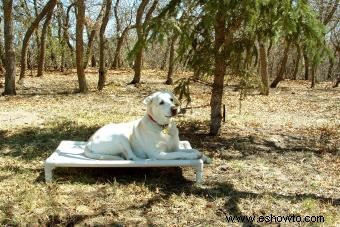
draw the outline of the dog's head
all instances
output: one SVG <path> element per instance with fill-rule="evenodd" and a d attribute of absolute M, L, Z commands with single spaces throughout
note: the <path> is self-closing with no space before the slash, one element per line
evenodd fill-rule
<path fill-rule="evenodd" d="M 178 111 L 179 102 L 178 100 L 172 92 L 168 91 L 159 91 L 152 94 L 146 98 L 144 99 L 143 103 L 147 105 L 147 114 L 151 115 L 151 116 L 158 124 L 163 125 L 169 124 L 172 117 L 176 116 L 178 114 L 179 110 Z"/>

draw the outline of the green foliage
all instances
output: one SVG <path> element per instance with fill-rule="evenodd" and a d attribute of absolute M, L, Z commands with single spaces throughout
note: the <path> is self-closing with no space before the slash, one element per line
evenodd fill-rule
<path fill-rule="evenodd" d="M 133 48 L 128 54 L 128 58 L 129 60 L 133 59 L 136 55 L 142 49 L 147 48 L 147 44 L 157 41 L 161 43 L 165 40 L 166 37 L 170 37 L 172 33 L 181 33 L 181 29 L 178 25 L 178 22 L 174 16 L 178 13 L 177 7 L 181 1 L 179 0 L 172 0 L 167 4 L 159 14 L 159 15 L 153 18 L 149 21 L 143 23 L 143 35 L 145 35 L 144 39 L 138 39 Z M 148 33 L 151 31 L 157 31 L 150 34 Z"/>
<path fill-rule="evenodd" d="M 256 77 L 257 61 L 258 54 L 256 45 L 257 41 L 266 42 L 270 40 L 274 43 L 283 39 L 301 44 L 305 47 L 312 61 L 312 66 L 320 62 L 327 51 L 324 44 L 325 31 L 324 27 L 307 1 L 301 0 L 294 1 L 290 0 L 284 0 L 280 1 L 272 0 L 247 0 L 243 1 L 233 0 L 207 0 L 203 1 L 183 0 L 181 4 L 174 4 L 171 13 L 164 13 L 153 22 L 152 33 L 153 40 L 158 36 L 160 41 L 162 38 L 176 27 L 176 32 L 179 32 L 179 42 L 178 55 L 179 60 L 186 63 L 191 69 L 200 71 L 202 75 L 214 75 L 215 65 L 214 57 L 217 51 L 221 51 L 215 49 L 215 22 L 218 11 L 222 13 L 226 20 L 226 34 L 229 38 L 222 47 L 229 72 L 236 78 L 240 78 L 239 85 L 247 90 L 248 85 L 253 83 L 252 87 L 259 87 L 256 80 L 250 79 Z M 189 86 L 189 80 L 185 83 L 182 79 L 177 85 L 183 89 L 178 88 L 178 92 Z M 180 23 L 176 23 L 176 18 L 183 17 Z M 247 92 L 243 92 L 240 97 L 246 96 Z M 181 15 L 183 11 L 187 12 L 185 16 Z"/>
<path fill-rule="evenodd" d="M 144 40 L 140 40 L 138 39 L 137 41 L 130 52 L 128 54 L 128 60 L 131 60 L 135 58 L 137 53 L 141 52 L 139 51 L 146 47 L 146 41 Z"/>
<path fill-rule="evenodd" d="M 207 1 L 197 3 L 195 10 L 192 10 L 192 15 L 182 26 L 181 30 L 184 31 L 180 37 L 180 46 L 178 50 L 178 53 L 182 60 L 187 62 L 188 65 L 193 69 L 199 69 L 203 74 L 212 75 L 214 74 L 214 58 L 216 51 L 214 44 L 215 40 L 214 31 L 214 26 L 217 8 L 222 8 L 226 18 L 228 27 L 226 29 L 228 33 L 233 33 L 233 42 L 224 47 L 227 51 L 226 55 L 228 66 L 233 71 L 241 71 L 239 70 L 245 66 L 241 63 L 245 61 L 245 53 L 246 51 L 254 53 L 255 58 L 256 56 L 256 52 L 252 51 L 254 46 L 255 35 L 250 26 L 251 26 L 255 23 L 257 15 L 256 14 L 257 1 Z M 236 27 L 240 24 L 239 28 Z"/>
<path fill-rule="evenodd" d="M 178 96 L 179 101 L 182 103 L 184 99 L 185 102 L 186 100 L 186 108 L 191 102 L 190 89 L 189 85 L 190 85 L 191 78 L 184 78 L 177 80 L 175 83 L 174 93 Z"/>

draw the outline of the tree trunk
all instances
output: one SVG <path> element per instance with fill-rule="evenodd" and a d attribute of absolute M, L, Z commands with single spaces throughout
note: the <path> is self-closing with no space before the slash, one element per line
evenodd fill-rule
<path fill-rule="evenodd" d="M 175 46 L 178 35 L 174 35 L 171 40 L 170 47 L 169 65 L 167 77 L 165 84 L 170 85 L 173 83 L 173 78 L 172 80 L 174 68 L 175 62 Z"/>
<path fill-rule="evenodd" d="M 124 33 L 126 30 L 126 33 L 129 26 L 128 26 L 123 30 L 122 34 L 121 31 L 121 21 L 120 21 L 118 13 L 118 9 L 120 0 L 116 0 L 116 2 L 114 8 L 114 15 L 116 23 L 116 28 L 117 38 L 116 36 L 117 41 L 116 48 L 113 61 L 111 67 L 111 69 L 116 69 L 120 67 L 119 65 L 121 60 L 120 59 L 120 53 L 124 39 Z M 120 33 L 121 33 L 121 35 L 119 35 Z"/>
<path fill-rule="evenodd" d="M 316 73 L 317 69 L 316 64 L 312 64 L 311 71 L 311 88 L 314 88 L 315 87 L 316 79 Z"/>
<path fill-rule="evenodd" d="M 72 8 L 72 7 L 76 6 L 76 2 L 73 3 L 68 6 L 65 18 L 64 25 L 64 30 L 63 35 L 67 45 L 70 50 L 72 55 L 73 55 L 74 52 L 74 48 L 70 42 L 70 39 L 68 31 L 69 25 L 70 12 Z"/>
<path fill-rule="evenodd" d="M 296 45 L 297 49 L 297 56 L 295 60 L 295 62 L 293 74 L 293 79 L 296 80 L 297 78 L 298 71 L 300 63 L 301 53 L 301 52 L 299 44 Z"/>
<path fill-rule="evenodd" d="M 112 69 L 118 69 L 121 65 L 121 50 L 125 39 L 128 32 L 130 28 L 131 27 L 126 27 L 123 31 L 120 37 L 118 37 L 115 53 L 114 58 L 112 65 Z"/>
<path fill-rule="evenodd" d="M 61 47 L 61 58 L 59 68 L 61 72 L 64 72 L 65 64 L 65 41 L 62 34 L 63 34 L 63 7 L 62 3 L 59 2 L 57 6 L 58 8 L 58 15 L 57 19 L 58 25 L 58 35 L 59 43 Z"/>
<path fill-rule="evenodd" d="M 261 79 L 262 83 L 262 87 L 261 94 L 264 95 L 269 95 L 269 79 L 268 74 L 267 57 L 267 53 L 266 48 L 264 43 L 260 42 L 259 45 L 259 54 L 260 54 L 259 58 Z"/>
<path fill-rule="evenodd" d="M 50 48 L 50 57 L 54 70 L 57 70 L 58 68 L 57 58 L 55 53 L 54 52 L 52 48 Z M 46 63 L 44 68 L 45 70 L 46 71 L 48 67 Z"/>
<path fill-rule="evenodd" d="M 304 66 L 304 79 L 307 80 L 309 79 L 309 60 L 307 52 L 305 46 L 303 50 Z"/>
<path fill-rule="evenodd" d="M 92 54 L 91 61 L 91 67 L 96 67 L 97 66 L 97 62 L 94 54 Z"/>
<path fill-rule="evenodd" d="M 93 49 L 93 45 L 99 29 L 100 22 L 102 21 L 103 15 L 105 8 L 105 4 L 103 3 L 100 11 L 94 23 L 95 24 L 90 25 L 87 21 L 86 25 L 89 31 L 88 40 L 88 45 L 86 50 L 85 61 L 84 65 L 85 69 L 86 69 L 90 61 L 92 66 L 93 55 L 92 51 Z"/>
<path fill-rule="evenodd" d="M 36 56 L 39 57 L 40 53 L 39 54 L 40 49 L 39 49 L 41 45 L 40 46 L 40 41 L 41 37 L 40 39 L 39 29 L 35 29 L 35 30 L 34 34 L 35 32 L 36 49 Z M 38 15 L 38 7 L 37 0 L 33 0 L 34 10 L 34 16 L 37 17 Z M 33 66 L 28 64 L 28 69 L 32 70 Z M 29 5 L 26 5 L 27 9 L 29 9 L 28 6 Z M 33 55 L 31 52 L 31 56 Z M 30 64 L 32 62 L 31 60 Z M 26 2 L 25 4 L 27 4 Z M 28 62 L 29 64 L 29 61 Z"/>
<path fill-rule="evenodd" d="M 88 44 L 86 50 L 85 57 L 84 68 L 86 69 L 91 59 L 91 62 L 92 60 L 93 53 L 92 52 L 94 40 L 97 32 L 95 29 L 91 31 L 88 39 Z M 91 63 L 92 65 L 92 61 Z"/>
<path fill-rule="evenodd" d="M 273 41 L 274 40 L 270 39 L 269 46 L 267 50 L 268 66 L 268 74 L 269 74 L 268 76 L 270 79 L 273 74 L 273 64 L 274 60 L 271 55 L 271 52 L 273 44 Z"/>
<path fill-rule="evenodd" d="M 47 4 L 45 6 L 40 13 L 31 24 L 26 33 L 24 37 L 21 52 L 21 59 L 20 63 L 21 65 L 20 74 L 20 78 L 18 79 L 22 80 L 25 76 L 26 67 L 27 51 L 29 40 L 31 36 L 34 31 L 38 26 L 40 22 L 45 16 L 47 14 L 50 12 L 52 12 L 57 2 L 57 0 L 49 0 Z"/>
<path fill-rule="evenodd" d="M 135 58 L 134 65 L 134 77 L 132 81 L 131 80 L 130 84 L 136 84 L 140 83 L 141 74 L 142 64 L 143 54 L 143 50 L 139 50 Z"/>
<path fill-rule="evenodd" d="M 220 131 L 222 116 L 222 110 L 221 112 L 223 93 L 224 78 L 226 71 L 226 59 L 225 55 L 226 41 L 226 19 L 225 12 L 223 12 L 219 8 L 215 18 L 215 48 L 214 46 L 215 52 L 215 63 L 214 80 L 212 88 L 211 101 L 210 100 L 211 112 L 210 134 L 214 136 L 219 135 Z"/>
<path fill-rule="evenodd" d="M 88 90 L 85 74 L 84 67 L 84 57 L 83 38 L 83 34 L 85 15 L 85 5 L 84 0 L 77 0 L 77 5 L 76 26 L 76 60 L 77 72 L 79 87 L 79 92 L 84 93 L 86 93 Z"/>
<path fill-rule="evenodd" d="M 13 42 L 14 38 L 13 33 L 13 16 L 12 12 L 13 8 L 13 0 L 4 0 L 3 2 L 4 24 L 4 32 L 5 58 L 5 68 L 6 72 L 5 77 L 5 89 L 3 93 L 3 95 L 16 95 L 15 82 L 16 70 L 15 55 Z"/>
<path fill-rule="evenodd" d="M 138 40 L 137 43 L 141 46 L 136 48 L 136 54 L 134 62 L 134 77 L 130 84 L 136 84 L 140 82 L 141 74 L 142 63 L 144 43 L 144 33 L 143 35 L 144 30 L 142 24 L 142 20 L 144 13 L 144 11 L 146 7 L 149 2 L 149 0 L 142 0 L 137 10 L 136 17 L 136 28 Z"/>
<path fill-rule="evenodd" d="M 334 62 L 332 58 L 330 56 L 329 59 L 329 65 L 327 73 L 327 80 L 331 80 L 332 78 L 333 71 L 334 67 Z"/>
<path fill-rule="evenodd" d="M 340 76 L 338 76 L 336 81 L 334 85 L 333 84 L 333 88 L 335 88 L 339 86 L 340 80 Z"/>
<path fill-rule="evenodd" d="M 160 67 L 161 70 L 165 70 L 167 63 L 167 61 L 170 49 L 170 45 L 167 45 L 166 48 L 163 59 L 162 63 Z"/>
<path fill-rule="evenodd" d="M 98 90 L 102 90 L 105 84 L 106 80 L 106 72 L 107 74 L 105 67 L 105 39 L 104 35 L 109 18 L 109 15 L 111 10 L 112 0 L 106 0 L 106 7 L 105 12 L 101 25 L 100 29 L 100 33 L 99 38 L 100 38 L 99 49 L 99 55 L 100 53 L 99 60 L 99 71 Z"/>
<path fill-rule="evenodd" d="M 46 44 L 46 40 L 47 30 L 50 23 L 52 17 L 53 11 L 52 11 L 48 13 L 45 20 L 42 31 L 41 36 L 40 46 L 39 57 L 38 67 L 37 74 L 38 77 L 42 77 L 45 65 L 45 56 Z"/>
<path fill-rule="evenodd" d="M 288 58 L 288 54 L 290 45 L 290 41 L 286 41 L 286 46 L 284 50 L 284 54 L 276 77 L 272 83 L 271 83 L 270 87 L 272 88 L 276 88 L 279 82 L 283 80 L 284 79 L 284 75 L 286 68 L 286 66 Z"/>
<path fill-rule="evenodd" d="M 248 48 L 247 47 L 244 61 L 244 65 L 245 69 L 249 69 L 250 65 L 251 67 L 252 59 L 252 54 L 250 48 Z"/>
<path fill-rule="evenodd" d="M 145 16 L 144 22 L 142 24 L 142 20 L 144 13 L 144 11 L 147 5 L 150 1 L 148 0 L 142 0 L 142 1 L 137 10 L 136 19 L 136 26 L 137 34 L 138 38 L 137 45 L 139 45 L 136 49 L 136 53 L 134 69 L 134 77 L 130 84 L 136 84 L 140 83 L 141 75 L 142 63 L 145 41 L 148 32 L 145 30 L 144 26 L 151 18 L 152 14 L 156 7 L 158 3 L 158 0 L 154 0 L 152 5 L 147 12 Z"/>
<path fill-rule="evenodd" d="M 33 59 L 32 54 L 32 50 L 29 48 L 27 48 L 27 62 L 26 60 L 27 64 L 27 69 L 29 70 L 33 70 L 33 62 L 32 57 Z M 31 74 L 32 76 L 32 73 Z"/>
<path fill-rule="evenodd" d="M 193 74 L 193 79 L 194 81 L 198 81 L 200 79 L 201 71 L 199 68 L 200 67 L 195 67 Z"/>
<path fill-rule="evenodd" d="M 5 63 L 4 56 L 4 47 L 2 41 L 2 39 L 0 39 L 0 73 L 3 73 L 4 71 L 4 61 Z"/>
<path fill-rule="evenodd" d="M 328 13 L 329 14 L 326 14 L 322 22 L 323 22 L 324 25 L 326 25 L 330 22 L 333 17 L 333 16 L 336 12 L 338 8 L 339 1 L 337 0 L 336 0 L 332 3 L 334 4 L 332 6 L 330 2 L 328 3 L 329 5 L 329 9 L 330 9 Z"/>

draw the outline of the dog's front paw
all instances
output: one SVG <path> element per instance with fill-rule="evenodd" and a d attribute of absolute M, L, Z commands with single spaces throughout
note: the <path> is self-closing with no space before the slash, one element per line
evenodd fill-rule
<path fill-rule="evenodd" d="M 179 133 L 179 131 L 175 123 L 173 122 L 172 121 L 168 127 L 168 129 L 169 135 L 173 136 L 177 136 Z"/>

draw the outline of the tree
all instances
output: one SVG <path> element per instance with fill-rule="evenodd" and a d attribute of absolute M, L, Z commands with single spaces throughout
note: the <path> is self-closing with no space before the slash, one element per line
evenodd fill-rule
<path fill-rule="evenodd" d="M 265 43 L 260 42 L 259 45 L 259 58 L 260 72 L 262 84 L 261 94 L 264 95 L 269 95 L 269 82 L 267 58 L 267 53 Z"/>
<path fill-rule="evenodd" d="M 40 39 L 39 29 L 35 29 L 35 36 L 37 37 L 35 37 L 37 49 L 38 55 L 39 55 L 40 40 L 41 38 Z M 34 18 L 36 18 L 37 17 L 39 13 L 38 12 L 38 4 L 37 0 L 33 0 L 34 6 Z M 25 5 L 28 11 L 28 9 L 27 0 L 26 2 L 25 0 Z"/>
<path fill-rule="evenodd" d="M 49 0 L 45 6 L 42 10 L 37 16 L 31 24 L 30 26 L 27 30 L 23 41 L 21 52 L 21 62 L 20 60 L 21 67 L 20 72 L 20 76 L 19 80 L 23 80 L 25 76 L 26 67 L 27 57 L 27 49 L 30 38 L 34 31 L 38 26 L 40 22 L 48 13 L 52 12 L 58 0 Z"/>
<path fill-rule="evenodd" d="M 330 67 L 332 64 L 331 58 L 329 53 L 326 49 L 326 42 L 325 37 L 327 37 L 325 28 L 332 20 L 338 6 L 339 2 L 338 0 L 325 0 L 321 1 L 311 0 L 309 1 L 305 0 L 301 0 L 298 5 L 302 5 L 306 6 L 299 11 L 303 12 L 299 25 L 303 27 L 300 31 L 301 35 L 298 39 L 294 40 L 295 44 L 301 48 L 304 62 L 304 80 L 311 80 L 311 87 L 314 87 L 316 80 L 316 73 L 318 66 L 322 61 L 324 56 L 329 55 Z M 299 62 L 297 59 L 293 75 L 294 78 L 295 72 L 297 72 Z M 339 22 L 335 19 L 334 25 Z M 299 52 L 297 58 L 301 57 Z M 333 29 L 331 28 L 328 32 Z"/>
<path fill-rule="evenodd" d="M 170 48 L 169 52 L 170 52 L 169 60 L 169 64 L 167 76 L 167 80 L 166 80 L 165 84 L 169 85 L 173 84 L 173 78 L 172 80 L 174 70 L 175 62 L 175 45 L 178 38 L 178 34 L 174 34 L 172 38 L 171 36 L 170 43 Z"/>
<path fill-rule="evenodd" d="M 164 56 L 162 62 L 160 66 L 160 70 L 165 70 L 169 56 L 170 49 L 171 43 L 170 41 L 170 44 L 166 45 L 166 48 L 164 52 Z"/>
<path fill-rule="evenodd" d="M 303 50 L 304 67 L 304 80 L 308 80 L 309 78 L 309 60 L 307 52 L 306 47 L 304 47 Z"/>
<path fill-rule="evenodd" d="M 268 62 L 268 57 L 272 45 L 274 40 L 277 36 L 277 32 L 279 29 L 278 23 L 280 18 L 276 10 L 272 9 L 280 9 L 280 3 L 273 1 L 260 1 L 258 7 L 258 11 L 255 15 L 255 19 L 256 23 L 250 24 L 248 30 L 250 34 L 248 35 L 252 41 L 248 40 L 248 42 L 256 42 L 257 37 L 258 49 L 257 47 L 259 53 L 258 60 L 259 69 L 258 69 L 261 79 L 262 84 L 260 94 L 265 95 L 269 95 L 269 85 Z M 251 45 L 249 45 L 246 51 L 245 64 L 245 68 L 249 68 L 251 64 L 252 58 L 254 54 L 252 51 Z M 269 46 L 267 49 L 267 44 L 269 41 Z"/>
<path fill-rule="evenodd" d="M 74 2 L 67 7 L 66 16 L 64 15 L 63 18 L 65 18 L 63 27 L 64 29 L 63 35 L 68 47 L 72 54 L 75 51 L 74 48 L 70 42 L 70 39 L 68 29 L 70 25 L 69 24 L 70 13 L 72 8 L 75 7 L 76 7 L 76 2 Z M 62 13 L 64 14 L 64 12 Z"/>
<path fill-rule="evenodd" d="M 259 1 L 219 1 L 215 0 L 207 1 L 195 1 L 191 0 L 183 1 L 171 0 L 156 19 L 163 17 L 162 23 L 167 24 L 170 18 L 176 18 L 184 12 L 189 11 L 189 16 L 185 18 L 185 23 L 180 26 L 181 32 L 178 51 L 181 59 L 185 59 L 189 66 L 201 75 L 213 75 L 213 82 L 211 96 L 210 134 L 217 136 L 220 132 L 222 115 L 221 111 L 224 86 L 224 79 L 227 69 L 230 75 L 240 78 L 240 85 L 245 81 L 249 82 L 253 70 L 250 66 L 253 58 L 257 59 L 257 52 L 253 50 L 256 42 L 260 42 L 260 73 L 263 78 L 263 84 L 266 84 L 268 76 L 265 75 L 267 70 L 266 57 L 266 47 L 262 47 L 267 41 L 286 40 L 286 46 L 284 56 L 278 73 L 279 81 L 283 78 L 290 45 L 293 39 L 305 40 L 307 50 L 311 51 L 320 40 L 321 30 L 314 14 L 305 2 L 301 1 L 293 2 L 289 0 L 277 1 L 273 0 Z M 159 37 L 162 33 L 162 26 L 154 26 Z"/>
<path fill-rule="evenodd" d="M 271 85 L 272 88 L 276 87 L 279 82 L 284 79 L 285 68 L 288 58 L 288 52 L 293 41 L 297 44 L 301 44 L 303 47 L 303 52 L 305 63 L 305 77 L 308 77 L 308 72 L 309 64 L 312 63 L 312 67 L 314 74 L 312 77 L 314 78 L 316 68 L 316 65 L 321 61 L 322 57 L 325 53 L 325 45 L 324 38 L 325 30 L 323 25 L 317 17 L 317 16 L 306 0 L 302 0 L 295 3 L 290 1 L 283 3 L 282 14 L 280 22 L 281 24 L 281 34 L 285 41 L 285 47 L 283 57 L 280 63 L 279 69 L 277 75 L 275 79 Z"/>
<path fill-rule="evenodd" d="M 60 1 L 57 5 L 57 13 L 58 31 L 58 35 L 59 43 L 61 51 L 61 57 L 60 64 L 59 68 L 61 72 L 65 72 L 64 71 L 66 64 L 65 54 L 66 50 L 66 42 L 63 36 L 63 16 L 64 12 L 63 5 Z"/>
<path fill-rule="evenodd" d="M 141 75 L 142 63 L 143 55 L 143 51 L 148 33 L 148 30 L 146 26 L 149 21 L 151 20 L 152 14 L 156 7 L 158 3 L 158 0 L 154 0 L 151 6 L 147 12 L 145 13 L 145 10 L 150 1 L 151 0 L 142 0 L 137 10 L 136 17 L 136 30 L 138 39 L 136 45 L 135 43 L 134 52 L 135 57 L 134 64 L 134 77 L 130 84 L 136 84 L 140 83 Z M 143 19 L 144 13 L 145 14 L 144 22 Z"/>
<path fill-rule="evenodd" d="M 121 67 L 122 66 L 121 53 L 122 47 L 130 29 L 134 27 L 134 26 L 130 25 L 132 24 L 132 18 L 133 14 L 131 9 L 129 15 L 124 17 L 124 19 L 120 18 L 119 15 L 118 9 L 120 1 L 121 0 L 117 0 L 115 5 L 114 8 L 114 15 L 116 22 L 116 35 L 117 33 L 116 40 L 116 47 L 113 61 L 111 67 L 113 69 L 117 69 Z M 123 20 L 127 22 L 127 25 L 122 30 L 123 22 L 122 24 Z"/>
<path fill-rule="evenodd" d="M 71 43 L 69 34 L 68 30 L 70 26 L 70 22 L 69 24 L 71 10 L 76 7 L 76 2 L 71 3 L 67 8 L 65 13 L 64 7 L 62 2 L 58 2 L 58 12 L 57 16 L 58 24 L 58 37 L 61 50 L 61 54 L 60 69 L 63 72 L 66 66 L 67 67 L 74 66 L 74 62 L 73 60 L 75 49 Z M 69 50 L 71 61 L 67 61 L 67 49 Z"/>
<path fill-rule="evenodd" d="M 14 40 L 13 31 L 13 16 L 12 12 L 13 8 L 13 0 L 5 0 L 3 1 L 4 23 L 4 32 L 5 52 L 5 56 L 4 60 L 6 73 L 5 76 L 5 89 L 3 93 L 3 95 L 16 95 L 15 82 L 16 69 L 15 56 L 13 40 Z"/>
<path fill-rule="evenodd" d="M 88 88 L 85 75 L 84 64 L 84 50 L 83 45 L 83 32 L 85 20 L 85 5 L 84 0 L 77 0 L 76 21 L 76 62 L 77 72 L 79 87 L 79 92 L 84 93 L 88 92 Z"/>
<path fill-rule="evenodd" d="M 296 57 L 294 61 L 294 67 L 293 76 L 292 76 L 295 81 L 297 79 L 297 77 L 299 66 L 301 55 L 301 51 L 300 46 L 297 42 L 296 47 Z"/>
<path fill-rule="evenodd" d="M 2 37 L 0 37 L 0 73 L 3 73 L 4 71 L 4 65 L 3 67 L 4 61 L 4 48 L 2 40 Z"/>
<path fill-rule="evenodd" d="M 279 82 L 283 80 L 284 79 L 284 75 L 286 68 L 286 66 L 288 58 L 288 52 L 290 47 L 291 41 L 287 40 L 285 42 L 285 47 L 282 59 L 279 66 L 279 71 L 278 69 L 277 75 L 275 79 L 271 84 L 270 87 L 272 88 L 276 88 Z"/>
<path fill-rule="evenodd" d="M 38 64 L 37 76 L 40 77 L 42 77 L 45 66 L 45 58 L 46 42 L 46 38 L 48 27 L 52 18 L 53 12 L 54 11 L 52 11 L 48 13 L 45 20 L 41 34 L 39 57 Z"/>
<path fill-rule="evenodd" d="M 105 40 L 104 35 L 109 18 L 110 10 L 111 10 L 112 0 L 106 0 L 105 5 L 105 11 L 103 19 L 101 24 L 99 37 L 100 39 L 99 49 L 100 53 L 99 62 L 99 73 L 98 90 L 102 90 L 105 84 L 106 78 L 106 72 L 107 74 L 105 67 Z"/>
<path fill-rule="evenodd" d="M 210 102 L 211 108 L 211 116 L 210 133 L 213 135 L 218 135 L 220 131 L 222 116 L 221 110 L 223 93 L 224 77 L 225 76 L 227 63 L 226 62 L 226 49 L 227 45 L 225 45 L 226 39 L 226 36 L 228 36 L 228 42 L 230 42 L 226 44 L 230 44 L 232 38 L 230 34 L 226 29 L 227 22 L 226 19 L 226 13 L 223 8 L 219 8 L 215 16 L 215 21 L 214 25 L 215 37 L 214 47 L 215 51 L 215 62 L 214 79 L 212 89 L 212 93 Z"/>
<path fill-rule="evenodd" d="M 339 69 L 340 67 L 340 41 L 337 34 L 339 33 L 335 33 L 331 39 L 331 42 L 333 46 L 333 48 L 335 51 L 335 55 L 338 61 L 336 68 Z M 338 73 L 337 72 L 337 77 L 335 82 L 333 86 L 334 88 L 339 86 L 340 80 L 340 74 Z M 328 73 L 331 74 L 331 72 Z M 332 67 L 334 67 L 333 65 Z"/>
<path fill-rule="evenodd" d="M 92 51 L 94 42 L 97 35 L 98 31 L 101 27 L 101 23 L 103 19 L 103 15 L 105 8 L 105 4 L 103 3 L 100 11 L 95 21 L 93 22 L 88 16 L 85 20 L 85 24 L 87 28 L 88 34 L 88 43 L 86 51 L 84 66 L 86 69 L 89 63 L 93 58 L 94 57 Z"/>
<path fill-rule="evenodd" d="M 0 33 L 0 76 L 4 71 L 4 65 L 3 67 L 4 61 L 4 49 L 3 38 L 1 32 Z M 2 18 L 0 16 L 0 23 L 2 22 Z"/>
<path fill-rule="evenodd" d="M 335 88 L 339 86 L 340 82 L 340 77 L 339 75 L 336 79 L 336 81 L 333 86 L 333 88 Z"/>

